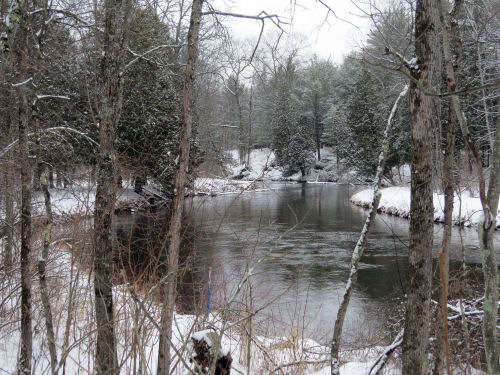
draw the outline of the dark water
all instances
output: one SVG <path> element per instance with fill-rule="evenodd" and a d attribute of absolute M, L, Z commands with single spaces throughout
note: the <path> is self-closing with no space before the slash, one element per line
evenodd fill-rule
<path fill-rule="evenodd" d="M 195 305 L 202 309 L 206 306 L 205 290 L 210 265 L 212 269 L 212 308 L 224 307 L 248 266 L 253 266 L 258 259 L 265 258 L 252 276 L 252 309 L 274 302 L 257 315 L 258 329 L 269 334 L 290 335 L 290 330 L 301 331 L 323 342 L 330 338 L 339 301 L 343 293 L 353 249 L 365 220 L 367 211 L 349 203 L 349 198 L 354 192 L 353 187 L 329 184 L 279 184 L 271 191 L 191 199 L 186 205 L 189 227 L 186 231 L 181 261 L 187 268 L 181 281 L 180 304 L 189 309 Z M 382 215 L 377 215 L 361 264 L 357 283 L 349 309 L 344 330 L 348 338 L 362 340 L 379 336 L 387 323 L 386 310 L 395 297 L 403 295 L 407 262 L 408 220 Z M 142 249 L 148 247 L 146 241 L 152 241 L 153 248 L 162 246 L 158 236 L 162 221 L 149 218 L 126 217 L 118 220 L 119 238 L 134 238 Z M 468 263 L 479 263 L 476 232 L 466 228 L 462 233 Z M 452 266 L 457 267 L 462 257 L 459 231 L 454 229 L 452 245 Z M 249 291 L 246 287 L 241 297 L 231 308 L 244 311 L 250 303 Z M 435 252 L 439 246 L 442 227 L 436 224 Z M 141 220 L 145 229 L 130 231 Z M 157 228 L 153 235 L 150 228 L 154 222 Z"/>

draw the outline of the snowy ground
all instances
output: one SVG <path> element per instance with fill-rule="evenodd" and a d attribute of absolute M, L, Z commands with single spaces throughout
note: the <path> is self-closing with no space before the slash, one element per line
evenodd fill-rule
<path fill-rule="evenodd" d="M 65 363 L 66 374 L 94 374 L 93 362 L 95 340 L 92 279 L 89 274 L 78 266 L 78 262 L 72 254 L 61 248 L 52 250 L 48 265 L 48 280 L 57 340 L 58 361 L 65 350 L 68 354 Z M 137 285 L 137 300 L 132 297 L 130 286 L 121 285 L 114 288 L 114 294 L 118 356 L 122 374 L 142 373 L 155 375 L 158 337 L 156 329 L 150 318 L 156 322 L 160 321 L 158 308 L 151 297 L 154 293 L 154 287 L 147 290 Z M 329 349 L 312 340 L 298 335 L 278 337 L 253 336 L 251 350 L 251 374 L 268 374 L 281 367 L 280 374 L 296 374 L 298 369 L 302 375 L 325 375 L 331 373 L 328 365 Z M 242 330 L 241 323 L 229 328 L 230 321 L 222 321 L 220 314 L 211 315 L 207 320 L 204 315 L 182 315 L 176 314 L 174 326 L 174 344 L 181 353 L 182 361 L 172 349 L 172 354 L 176 368 L 174 374 L 187 374 L 193 366 L 189 360 L 192 356 L 191 336 L 196 332 L 210 327 L 218 332 L 222 326 L 227 328 L 222 340 L 224 350 L 231 353 L 233 360 L 232 368 L 235 374 L 245 373 L 246 344 L 241 335 Z M 14 274 L 1 280 L 0 296 L 2 303 L 2 325 L 0 329 L 0 373 L 14 374 L 19 352 L 19 299 L 16 292 L 19 281 L 19 275 Z M 50 365 L 39 296 L 37 279 L 33 277 L 33 374 L 50 374 Z M 363 350 L 342 353 L 342 374 L 364 375 L 374 359 L 383 351 L 385 347 L 376 347 Z M 388 374 L 398 374 L 391 363 Z M 301 365 L 297 362 L 310 363 Z"/>
<path fill-rule="evenodd" d="M 57 340 L 58 357 L 60 361 L 63 351 L 69 352 L 64 366 L 67 374 L 84 374 L 93 373 L 93 359 L 95 348 L 95 326 L 92 278 L 85 260 L 78 258 L 88 253 L 83 247 L 91 236 L 90 222 L 86 218 L 94 211 L 95 187 L 92 183 L 78 182 L 65 189 L 51 189 L 53 209 L 58 218 L 58 224 L 53 233 L 53 243 L 47 267 L 50 296 Z M 118 354 L 122 374 L 130 374 L 140 371 L 144 374 L 154 374 L 156 369 L 156 358 L 158 337 L 157 330 L 149 319 L 148 315 L 159 323 L 159 312 L 153 299 L 151 290 L 138 289 L 140 303 L 133 298 L 128 287 L 122 285 L 114 288 L 114 295 Z M 268 374 L 282 366 L 282 374 L 295 374 L 300 366 L 303 375 L 321 375 L 331 373 L 328 365 L 329 349 L 312 340 L 297 334 L 284 333 L 282 338 L 269 335 L 253 336 L 251 374 Z M 0 275 L 0 314 L 2 321 L 0 328 L 0 373 L 14 374 L 19 352 L 20 325 L 19 269 L 8 275 Z M 37 275 L 33 272 L 33 374 L 50 374 L 50 367 Z M 218 329 L 229 322 L 222 322 L 219 314 L 215 314 L 207 321 L 203 315 L 176 315 L 174 342 L 177 348 L 182 348 L 182 356 L 188 365 L 191 355 L 190 338 L 193 332 L 210 326 Z M 195 186 L 198 192 L 233 193 L 262 187 L 258 182 L 215 179 L 198 179 Z M 343 374 L 361 375 L 384 347 L 377 347 L 355 352 L 350 351 L 342 354 Z M 234 373 L 247 373 L 244 363 L 245 349 L 242 345 L 242 325 L 237 325 L 225 332 L 222 343 L 232 353 Z M 118 200 L 124 202 L 140 199 L 128 185 L 118 191 Z M 34 197 L 34 215 L 44 216 L 43 197 L 38 192 Z M 41 245 L 41 234 L 35 231 L 34 253 L 31 264 L 35 265 Z M 184 374 L 189 373 L 180 361 L 174 374 Z M 312 362 L 307 365 L 299 365 L 298 362 Z"/>
<path fill-rule="evenodd" d="M 240 192 L 262 190 L 268 190 L 265 186 L 258 181 L 245 181 L 217 178 L 198 178 L 195 180 L 194 191 L 194 195 L 216 195 L 240 193 Z"/>
<path fill-rule="evenodd" d="M 48 268 L 50 291 L 57 337 L 58 359 L 67 348 L 66 374 L 84 374 L 93 373 L 93 357 L 95 349 L 95 328 L 92 279 L 86 267 L 81 267 L 66 243 L 63 247 L 55 246 L 51 253 Z M 141 303 L 131 297 L 131 290 L 122 284 L 114 289 L 117 330 L 118 354 L 122 374 L 136 373 L 151 374 L 156 373 L 157 330 L 147 316 L 159 322 L 159 312 L 151 296 L 151 290 L 137 289 Z M 252 361 L 251 374 L 269 374 L 280 368 L 279 374 L 330 375 L 329 358 L 329 348 L 300 335 L 284 333 L 283 337 L 273 337 L 264 335 L 252 337 Z M 0 373 L 14 374 L 19 352 L 19 274 L 14 272 L 8 276 L 0 276 L 0 314 L 2 321 L 0 328 Z M 268 149 L 252 151 L 249 173 L 241 180 L 209 178 L 196 180 L 194 190 L 198 194 L 217 194 L 238 193 L 242 191 L 263 189 L 260 179 L 282 179 L 283 175 L 279 168 L 271 167 L 274 156 Z M 95 187 L 89 183 L 77 183 L 66 189 L 51 189 L 54 212 L 78 231 L 83 240 L 89 236 L 84 222 L 76 223 L 75 216 L 86 216 L 92 213 L 95 196 Z M 190 338 L 194 332 L 211 327 L 218 329 L 229 322 L 222 322 L 219 314 L 211 315 L 208 321 L 203 315 L 177 315 L 175 322 L 175 346 L 182 349 L 183 361 L 190 366 L 191 349 Z M 49 374 L 50 370 L 44 325 L 39 298 L 38 281 L 34 273 L 33 280 L 34 374 Z M 385 347 L 377 346 L 362 350 L 342 352 L 341 375 L 364 375 Z M 409 189 L 404 186 L 382 189 L 381 211 L 407 218 L 409 212 Z M 234 373 L 246 373 L 243 329 L 239 324 L 226 331 L 221 343 L 232 355 Z M 478 198 L 464 194 L 456 199 L 454 220 L 469 225 L 477 224 L 480 217 L 480 204 Z M 119 201 L 124 203 L 141 199 L 129 185 L 118 192 Z M 366 189 L 351 197 L 354 204 L 367 205 L 371 200 L 371 189 Z M 442 220 L 443 197 L 435 193 L 434 199 L 436 221 Z M 43 215 L 42 195 L 34 195 L 34 214 Z M 396 360 L 389 363 L 385 374 L 400 374 Z M 180 360 L 174 374 L 185 374 L 189 372 Z M 234 173 L 241 172 L 242 165 L 233 168 Z M 68 233 L 58 233 L 61 238 L 67 237 Z M 41 243 L 37 241 L 36 246 L 40 247 Z"/>
<path fill-rule="evenodd" d="M 270 148 L 263 148 L 261 149 L 256 149 L 251 151 L 248 166 L 245 162 L 239 163 L 238 151 L 234 150 L 230 151 L 230 156 L 232 157 L 233 163 L 231 167 L 232 176 L 236 176 L 244 180 L 259 180 L 282 181 L 299 181 L 304 180 L 300 172 L 286 177 L 283 174 L 283 169 L 280 167 L 275 165 L 275 154 Z M 325 157 L 332 154 L 326 148 L 324 152 Z"/>
<path fill-rule="evenodd" d="M 479 197 L 473 196 L 468 192 L 464 192 L 460 195 L 455 195 L 454 202 L 453 220 L 455 224 L 462 224 L 466 226 L 476 226 L 482 217 L 482 210 Z M 379 208 L 381 212 L 402 217 L 408 218 L 410 211 L 410 187 L 391 187 L 380 190 L 382 194 Z M 371 204 L 373 193 L 373 189 L 366 189 L 354 194 L 351 198 L 351 202 L 360 206 L 367 207 Z M 444 222 L 444 195 L 440 194 L 434 193 L 433 201 L 434 205 L 434 218 L 435 222 Z M 497 228 L 500 228 L 500 211 L 497 209 Z"/>

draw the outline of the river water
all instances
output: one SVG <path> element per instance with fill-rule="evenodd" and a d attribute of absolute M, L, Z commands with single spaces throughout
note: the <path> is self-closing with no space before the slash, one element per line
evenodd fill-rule
<path fill-rule="evenodd" d="M 190 199 L 186 205 L 188 228 L 185 234 L 182 264 L 188 265 L 180 284 L 180 305 L 189 310 L 195 305 L 201 310 L 206 309 L 206 287 L 210 268 L 211 272 L 211 291 L 210 308 L 219 309 L 225 307 L 246 269 L 262 259 L 251 279 L 251 296 L 247 285 L 239 301 L 231 307 L 235 310 L 245 310 L 265 307 L 254 320 L 257 331 L 272 335 L 289 335 L 299 332 L 325 343 L 330 339 L 337 309 L 344 290 L 352 252 L 368 212 L 351 204 L 348 198 L 357 191 L 352 186 L 329 184 L 272 184 L 272 190 L 214 197 L 201 197 Z M 408 220 L 378 214 L 361 261 L 358 279 L 348 312 L 344 329 L 346 341 L 367 340 L 381 336 L 388 323 L 387 309 L 397 297 L 403 297 L 407 264 Z M 142 238 L 138 246 L 144 247 L 146 238 L 151 239 L 150 229 L 137 229 L 142 225 L 148 228 L 154 220 L 140 219 L 136 216 L 118 219 L 119 238 Z M 462 233 L 468 263 L 479 263 L 476 230 L 464 229 Z M 458 267 L 463 253 L 458 229 L 454 229 L 452 244 L 452 267 Z M 435 225 L 435 253 L 439 247 L 442 225 Z M 134 234 L 127 234 L 132 227 L 136 228 Z M 500 244 L 500 235 L 496 233 L 496 242 Z M 152 240 L 157 246 L 162 241 Z"/>

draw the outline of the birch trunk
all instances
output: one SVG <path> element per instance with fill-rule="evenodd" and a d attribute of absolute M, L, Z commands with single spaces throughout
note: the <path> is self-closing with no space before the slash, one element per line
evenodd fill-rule
<path fill-rule="evenodd" d="M 409 261 L 407 279 L 407 298 L 402 353 L 402 374 L 427 375 L 428 363 L 427 349 L 429 336 L 432 266 L 433 220 L 434 216 L 432 178 L 432 151 L 433 147 L 432 114 L 432 98 L 425 95 L 423 90 L 429 90 L 432 86 L 432 79 L 436 65 L 438 45 L 437 35 L 438 19 L 438 0 L 419 0 L 416 7 L 415 24 L 415 51 L 417 59 L 417 65 L 411 68 L 412 81 L 410 87 L 410 118 L 412 134 L 410 226 Z"/>
<path fill-rule="evenodd" d="M 171 360 L 170 349 L 172 342 L 172 326 L 175 307 L 180 240 L 181 224 L 184 202 L 184 191 L 187 180 L 187 175 L 189 163 L 190 143 L 192 130 L 195 75 L 195 68 L 198 57 L 198 47 L 199 31 L 202 14 L 203 0 L 193 0 L 188 36 L 187 59 L 183 89 L 183 122 L 180 142 L 179 163 L 177 168 L 175 185 L 176 193 L 171 206 L 171 215 L 168 236 L 169 241 L 167 259 L 167 269 L 165 297 L 162 308 L 161 317 L 157 375 L 168 375 L 170 371 Z"/>
<path fill-rule="evenodd" d="M 338 310 L 334 328 L 334 333 L 331 348 L 331 375 L 338 375 L 340 370 L 339 355 L 342 331 L 346 313 L 357 277 L 359 261 L 363 254 L 370 228 L 375 218 L 380 200 L 380 188 L 383 175 L 384 166 L 389 147 L 389 136 L 392 126 L 394 117 L 401 99 L 406 95 L 408 88 L 406 86 L 397 99 L 389 116 L 384 134 L 382 149 L 379 155 L 378 164 L 372 201 L 370 210 L 359 238 L 352 255 L 350 273 L 346 285 L 344 295 Z"/>

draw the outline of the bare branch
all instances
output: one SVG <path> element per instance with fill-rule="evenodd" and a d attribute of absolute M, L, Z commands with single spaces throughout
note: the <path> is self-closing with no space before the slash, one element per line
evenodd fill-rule
<path fill-rule="evenodd" d="M 73 128 L 61 126 L 57 127 L 55 127 L 44 129 L 37 132 L 40 133 L 55 132 L 62 131 L 71 132 L 77 134 L 81 136 L 91 143 L 95 145 L 98 145 L 98 143 L 94 141 L 94 140 L 84 133 L 77 130 Z M 18 143 L 19 139 L 16 139 L 3 149 L 0 153 L 0 158 L 4 156 L 7 153 Z M 27 136 L 30 137 L 36 134 L 34 133 L 28 133 Z"/>
<path fill-rule="evenodd" d="M 120 75 L 124 75 L 122 74 L 132 65 L 140 59 L 141 59 L 150 54 L 160 49 L 165 48 L 177 48 L 183 46 L 183 44 L 163 44 L 154 47 L 147 51 L 141 54 L 134 53 L 129 47 L 128 51 L 135 56 L 132 60 L 125 65 Z"/>

